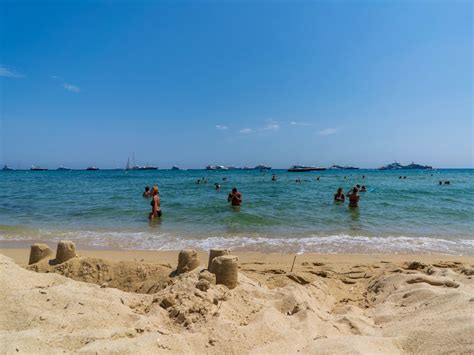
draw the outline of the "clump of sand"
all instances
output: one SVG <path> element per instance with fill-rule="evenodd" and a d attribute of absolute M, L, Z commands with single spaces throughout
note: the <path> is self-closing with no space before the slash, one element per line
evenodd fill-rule
<path fill-rule="evenodd" d="M 0 255 L 0 283 L 5 286 L 0 291 L 3 313 L 0 319 L 0 342 L 5 353 L 97 352 L 144 353 L 170 352 L 181 353 L 327 353 L 474 353 L 474 284 L 469 272 L 473 265 L 453 264 L 425 264 L 415 265 L 387 262 L 353 264 L 306 262 L 294 273 L 288 273 L 277 267 L 260 262 L 241 264 L 238 286 L 232 290 L 222 285 L 216 285 L 213 275 L 201 268 L 168 279 L 151 294 L 126 292 L 113 288 L 102 288 L 98 285 L 76 281 L 58 274 L 57 265 L 52 273 L 38 273 L 23 269 L 6 257 Z M 78 258 L 67 262 L 64 268 L 68 270 L 84 269 L 84 265 L 96 265 L 89 259 Z M 127 277 L 117 277 L 115 287 L 135 289 L 127 285 Z M 114 267 L 120 268 L 124 264 L 116 263 Z M 78 272 L 70 272 L 76 279 Z M 89 281 L 98 280 L 94 275 Z"/>
<path fill-rule="evenodd" d="M 77 257 L 56 265 L 55 259 L 50 260 L 46 259 L 27 267 L 28 270 L 44 273 L 56 273 L 78 281 L 93 283 L 105 287 L 112 287 L 129 292 L 146 293 L 151 294 L 166 287 L 170 281 L 171 266 L 147 263 L 139 261 L 123 261 L 117 262 L 104 259 L 87 257 Z"/>

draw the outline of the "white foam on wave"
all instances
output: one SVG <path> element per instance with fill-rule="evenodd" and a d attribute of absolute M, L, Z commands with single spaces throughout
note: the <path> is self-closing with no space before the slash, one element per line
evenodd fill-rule
<path fill-rule="evenodd" d="M 254 251 L 300 253 L 304 252 L 327 253 L 440 253 L 456 255 L 474 255 L 474 239 L 467 239 L 456 237 L 445 238 L 431 237 L 385 236 L 353 236 L 344 234 L 325 236 L 312 235 L 308 236 L 273 236 L 251 235 L 220 235 L 204 237 L 144 231 L 44 231 L 24 234 L 20 236 L 0 234 L 0 240 L 18 241 L 35 240 L 41 240 L 53 242 L 63 239 L 70 239 L 84 246 L 126 249 L 153 250 L 178 250 L 184 248 L 194 248 L 204 250 L 212 248 L 228 248 L 238 251 Z"/>

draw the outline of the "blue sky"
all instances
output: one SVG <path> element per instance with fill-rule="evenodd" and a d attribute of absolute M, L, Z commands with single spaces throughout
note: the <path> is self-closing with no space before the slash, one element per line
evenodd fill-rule
<path fill-rule="evenodd" d="M 197 168 L 210 164 L 255 165 L 261 163 L 284 168 L 296 163 L 328 166 L 334 163 L 376 167 L 393 161 L 426 163 L 438 167 L 473 167 L 473 6 L 471 1 L 197 1 L 0 1 L 0 163 L 26 168 L 33 164 L 54 168 L 60 164 L 78 168 L 94 165 L 105 168 L 123 167 L 134 151 L 138 164 L 150 163 L 165 168 L 174 164 Z"/>

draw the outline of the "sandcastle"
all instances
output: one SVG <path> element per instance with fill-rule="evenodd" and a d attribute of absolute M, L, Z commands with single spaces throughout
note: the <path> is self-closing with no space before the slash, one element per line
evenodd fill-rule
<path fill-rule="evenodd" d="M 31 245 L 31 247 L 29 261 L 28 265 L 34 264 L 44 259 L 53 255 L 53 251 L 45 244 L 37 243 L 35 243 Z"/>
<path fill-rule="evenodd" d="M 238 257 L 230 255 L 223 255 L 214 258 L 212 262 L 211 268 L 211 272 L 216 275 L 216 284 L 222 284 L 226 286 L 231 289 L 236 287 L 238 282 Z"/>
<path fill-rule="evenodd" d="M 230 250 L 228 249 L 211 249 L 209 254 L 208 269 L 209 270 L 211 271 L 212 262 L 214 258 L 224 255 L 230 255 Z"/>
<path fill-rule="evenodd" d="M 62 263 L 75 257 L 77 257 L 76 249 L 75 244 L 71 241 L 59 241 L 57 246 L 56 257 L 55 262 L 58 264 Z"/>
<path fill-rule="evenodd" d="M 184 273 L 188 272 L 193 270 L 199 266 L 199 262 L 198 258 L 197 253 L 195 250 L 189 249 L 184 249 L 179 252 L 178 260 L 178 264 L 176 272 L 178 275 Z"/>

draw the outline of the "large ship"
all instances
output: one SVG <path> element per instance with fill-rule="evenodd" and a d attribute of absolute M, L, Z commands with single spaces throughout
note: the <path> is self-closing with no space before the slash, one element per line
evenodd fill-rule
<path fill-rule="evenodd" d="M 259 171 L 267 170 L 271 170 L 272 168 L 273 167 L 262 165 L 259 165 L 255 166 L 254 170 L 261 170 Z"/>
<path fill-rule="evenodd" d="M 404 166 L 404 169 L 416 169 L 427 170 L 431 170 L 433 169 L 432 166 L 416 164 L 413 161 L 411 164 Z"/>
<path fill-rule="evenodd" d="M 286 170 L 289 172 L 302 172 L 319 171 L 323 171 L 327 169 L 322 167 L 306 166 L 299 165 L 295 165 Z"/>
<path fill-rule="evenodd" d="M 408 165 L 403 165 L 397 162 L 395 162 L 381 167 L 377 170 L 399 170 L 403 169 L 414 170 L 431 170 L 433 166 L 415 164 L 414 162 Z"/>
<path fill-rule="evenodd" d="M 47 168 L 43 168 L 35 166 L 31 166 L 30 170 L 33 171 L 44 171 L 48 170 Z"/>
<path fill-rule="evenodd" d="M 2 171 L 13 171 L 13 168 L 6 166 L 8 165 L 3 165 L 5 166 L 2 168 Z"/>

